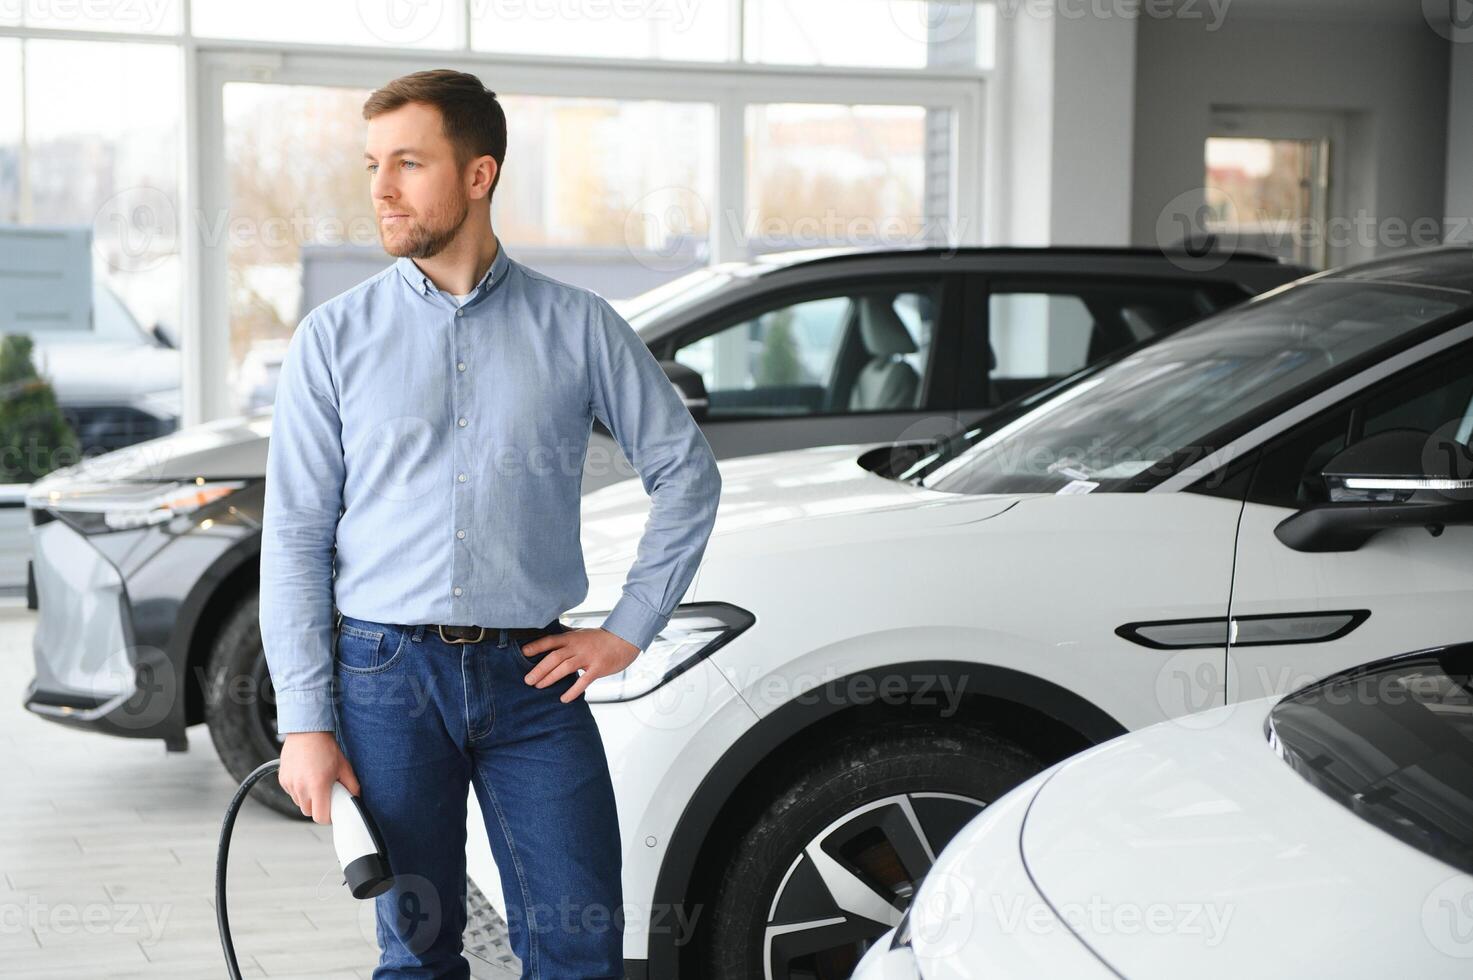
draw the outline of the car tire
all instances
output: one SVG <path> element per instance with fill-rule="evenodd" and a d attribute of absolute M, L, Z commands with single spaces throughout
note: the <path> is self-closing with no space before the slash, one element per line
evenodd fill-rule
<path fill-rule="evenodd" d="M 206 669 L 206 681 L 203 693 L 205 719 L 218 755 L 230 775 L 239 782 L 261 764 L 280 755 L 274 727 L 274 708 L 259 701 L 269 680 L 260 633 L 258 595 L 254 593 L 241 600 L 226 616 L 225 622 L 212 647 Z M 267 778 L 257 783 L 250 796 L 285 815 L 308 820 L 275 778 Z"/>
<path fill-rule="evenodd" d="M 902 840 L 907 829 L 920 829 L 934 854 L 982 808 L 1045 767 L 1042 759 L 985 728 L 963 722 L 914 722 L 850 734 L 808 753 L 784 768 L 773 784 L 778 791 L 739 835 L 717 880 L 701 951 L 704 978 L 734 980 L 848 977 L 867 945 L 894 924 L 850 913 L 832 903 L 836 875 L 844 875 L 846 887 L 864 883 L 878 902 L 888 887 L 891 901 L 872 910 L 903 909 L 914 887 L 882 873 L 900 867 L 907 875 L 925 852 L 918 839 Z M 781 931 L 786 923 L 830 920 L 839 914 L 846 922 L 801 935 Z M 852 861 L 819 867 L 804 851 L 822 840 L 824 853 L 840 853 Z M 773 963 L 763 962 L 768 927 L 774 926 Z M 910 854 L 903 867 L 884 858 Z M 855 873 L 854 868 L 878 870 L 878 876 Z"/>

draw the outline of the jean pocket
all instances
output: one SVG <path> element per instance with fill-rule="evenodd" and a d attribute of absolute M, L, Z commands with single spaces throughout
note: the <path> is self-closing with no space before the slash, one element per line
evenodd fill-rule
<path fill-rule="evenodd" d="M 383 631 L 363 629 L 344 623 L 339 628 L 336 645 L 336 664 L 345 673 L 372 673 L 389 669 L 397 661 L 402 650 L 402 636 L 392 652 L 387 649 L 395 643 L 394 638 Z"/>

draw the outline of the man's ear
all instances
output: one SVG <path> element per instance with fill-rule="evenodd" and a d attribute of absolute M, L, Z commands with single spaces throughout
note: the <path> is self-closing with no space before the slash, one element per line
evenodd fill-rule
<path fill-rule="evenodd" d="M 469 195 L 474 198 L 489 197 L 499 175 L 499 166 L 493 157 L 488 155 L 475 159 L 471 164 Z"/>

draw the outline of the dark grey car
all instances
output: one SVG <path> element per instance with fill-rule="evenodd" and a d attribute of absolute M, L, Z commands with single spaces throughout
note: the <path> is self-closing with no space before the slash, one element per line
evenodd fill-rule
<path fill-rule="evenodd" d="M 941 436 L 986 411 L 1134 343 L 1163 333 L 1312 271 L 1258 255 L 1208 255 L 1108 248 L 918 248 L 907 250 L 792 253 L 702 270 L 619 306 L 681 390 L 719 459 L 803 447 Z M 238 780 L 278 752 L 274 707 L 257 625 L 257 587 L 263 490 L 270 412 L 195 426 L 57 471 L 33 485 L 27 499 L 34 549 L 30 604 L 40 612 L 34 642 L 36 674 L 24 701 L 28 710 L 55 721 L 125 736 L 163 739 L 170 750 L 185 750 L 187 726 L 206 721 L 227 770 Z M 635 474 L 606 430 L 595 422 L 584 481 L 585 492 Z M 301 812 L 273 783 L 257 794 L 290 816 Z"/>

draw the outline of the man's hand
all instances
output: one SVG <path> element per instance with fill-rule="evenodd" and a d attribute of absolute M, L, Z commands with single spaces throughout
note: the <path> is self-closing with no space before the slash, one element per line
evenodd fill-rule
<path fill-rule="evenodd" d="M 641 652 L 639 647 L 600 627 L 575 629 L 561 633 L 544 635 L 522 646 L 522 653 L 528 657 L 548 652 L 547 657 L 528 672 L 525 679 L 527 683 L 543 688 L 580 669 L 585 671 L 559 699 L 567 704 L 582 695 L 585 688 L 599 677 L 620 672 L 627 668 Z"/>
<path fill-rule="evenodd" d="M 341 781 L 354 796 L 360 795 L 360 787 L 350 763 L 343 754 L 331 731 L 287 733 L 281 755 L 281 764 L 278 774 L 279 783 L 305 815 L 320 824 L 331 824 L 331 794 L 333 783 Z"/>

